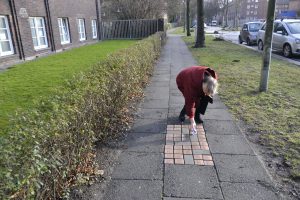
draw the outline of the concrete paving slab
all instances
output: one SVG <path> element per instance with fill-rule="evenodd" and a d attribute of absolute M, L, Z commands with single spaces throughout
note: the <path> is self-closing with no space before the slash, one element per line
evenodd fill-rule
<path fill-rule="evenodd" d="M 171 197 L 200 198 L 207 199 L 211 198 L 212 199 L 222 199 L 222 195 L 219 186 L 216 173 L 213 167 L 209 166 L 185 165 L 173 165 L 165 164 L 164 188 L 164 196 Z"/>
<path fill-rule="evenodd" d="M 257 181 L 264 182 L 269 182 L 271 181 L 267 173 L 260 162 L 256 156 L 242 155 L 232 155 L 218 154 L 214 154 L 213 157 L 220 181 L 225 182 L 249 182 L 256 183 Z"/>
<path fill-rule="evenodd" d="M 144 100 L 144 102 L 140 104 L 140 107 L 143 108 L 163 108 L 167 109 L 168 107 L 169 99 L 167 98 L 159 99 L 155 99 L 147 97 Z M 157 96 L 159 96 L 158 94 Z"/>
<path fill-rule="evenodd" d="M 207 135 L 212 134 L 218 134 L 222 135 L 227 134 L 241 134 L 240 131 L 234 122 L 235 121 L 213 120 L 206 119 L 203 124 L 205 130 Z"/>
<path fill-rule="evenodd" d="M 159 86 L 164 87 L 169 86 L 169 81 L 158 81 L 160 82 L 153 81 L 155 82 L 151 81 L 149 84 L 149 87 L 161 87 Z"/>
<path fill-rule="evenodd" d="M 253 151 L 248 143 L 245 138 L 241 135 L 223 135 L 209 134 L 208 133 L 207 138 L 211 152 L 214 154 L 214 153 L 233 154 L 242 154 L 255 155 Z"/>
<path fill-rule="evenodd" d="M 119 164 L 116 166 L 112 174 L 112 178 L 115 179 L 139 179 L 158 180 L 162 180 L 163 176 L 163 154 L 144 153 L 140 153 L 130 152 L 124 151 L 120 156 Z"/>
<path fill-rule="evenodd" d="M 232 120 L 232 118 L 227 109 L 208 109 L 205 114 L 203 118 L 205 120 L 209 119 L 218 120 Z"/>
<path fill-rule="evenodd" d="M 170 96 L 170 104 L 181 104 L 183 106 L 185 101 L 183 96 Z"/>
<path fill-rule="evenodd" d="M 224 195 L 225 199 L 234 200 L 275 200 L 279 199 L 278 195 L 272 190 L 272 187 L 267 187 L 260 184 L 252 183 L 221 183 L 222 190 Z"/>
<path fill-rule="evenodd" d="M 166 119 L 167 117 L 168 109 L 164 108 L 150 108 L 152 109 L 146 108 L 140 108 L 137 113 L 137 115 L 139 118 L 146 119 Z"/>
<path fill-rule="evenodd" d="M 112 180 L 109 186 L 108 186 L 104 200 L 139 200 L 143 199 L 152 200 L 161 200 L 162 196 L 162 181 L 156 181 L 158 180 L 153 181 L 145 180 Z"/>
<path fill-rule="evenodd" d="M 183 198 L 169 197 L 164 197 L 163 200 L 209 200 L 207 199 L 200 199 L 196 198 L 198 199 L 192 198 Z"/>
<path fill-rule="evenodd" d="M 170 79 L 170 76 L 162 76 L 156 77 L 156 76 L 152 78 L 151 81 L 156 82 L 164 81 L 168 81 L 169 83 Z"/>
<path fill-rule="evenodd" d="M 164 87 L 160 86 L 151 86 L 150 88 L 150 86 L 146 88 L 145 91 L 145 95 L 154 93 L 155 94 L 158 96 L 167 96 L 169 99 L 169 88 L 168 86 Z"/>
<path fill-rule="evenodd" d="M 127 139 L 126 145 L 127 147 L 126 151 L 136 152 L 140 152 L 159 153 L 163 153 L 164 149 L 165 139 L 165 134 L 154 134 L 148 133 L 147 135 L 144 133 L 133 133 L 135 134 L 130 134 Z"/>
<path fill-rule="evenodd" d="M 130 130 L 130 132 L 135 132 L 139 133 L 142 132 L 159 133 L 165 133 L 166 131 L 167 124 L 166 120 L 154 119 L 137 119 L 134 123 L 133 127 Z"/>

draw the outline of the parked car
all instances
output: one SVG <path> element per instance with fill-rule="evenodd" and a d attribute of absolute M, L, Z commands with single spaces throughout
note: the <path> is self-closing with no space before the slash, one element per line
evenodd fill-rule
<path fill-rule="evenodd" d="M 249 22 L 244 24 L 241 31 L 240 32 L 239 39 L 239 43 L 242 44 L 244 42 L 246 42 L 248 46 L 253 45 L 251 44 L 257 43 L 257 34 L 263 23 L 261 22 Z"/>
<path fill-rule="evenodd" d="M 217 26 L 217 22 L 218 21 L 214 20 L 211 22 L 211 26 Z"/>
<path fill-rule="evenodd" d="M 294 55 L 300 55 L 300 19 L 285 19 L 281 20 L 276 20 L 274 23 L 273 39 L 272 44 L 272 50 L 277 50 L 282 51 L 284 56 L 287 57 L 291 57 Z M 259 50 L 263 50 L 264 44 L 264 38 L 266 25 L 265 23 L 259 31 L 257 36 L 258 48 Z"/>

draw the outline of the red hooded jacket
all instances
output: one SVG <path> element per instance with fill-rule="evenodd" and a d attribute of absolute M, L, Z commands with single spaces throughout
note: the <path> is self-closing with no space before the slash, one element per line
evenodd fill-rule
<path fill-rule="evenodd" d="M 199 105 L 201 98 L 205 96 L 204 91 L 203 93 L 202 83 L 204 78 L 204 74 L 207 73 L 209 74 L 216 79 L 217 79 L 217 75 L 214 70 L 210 69 L 209 67 L 203 66 L 194 66 L 186 68 L 179 73 L 176 79 L 177 84 L 178 88 L 182 93 L 185 99 L 185 103 L 186 113 L 190 118 L 193 118 L 195 114 L 196 107 Z"/>

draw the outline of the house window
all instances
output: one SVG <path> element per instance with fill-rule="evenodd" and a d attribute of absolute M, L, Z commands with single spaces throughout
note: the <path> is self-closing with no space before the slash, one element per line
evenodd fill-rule
<path fill-rule="evenodd" d="M 1 16 L 0 14 L 0 56 L 4 56 L 9 55 L 15 54 L 14 53 L 10 31 L 7 18 L 6 16 Z"/>
<path fill-rule="evenodd" d="M 247 5 L 247 9 L 250 9 L 250 5 Z"/>
<path fill-rule="evenodd" d="M 247 11 L 247 15 L 249 15 L 249 11 Z"/>
<path fill-rule="evenodd" d="M 44 19 L 43 17 L 30 17 L 29 19 L 31 30 L 33 43 L 34 45 L 34 49 L 38 50 L 39 49 L 47 48 L 48 47 L 48 43 L 46 33 L 46 31 Z"/>
<path fill-rule="evenodd" d="M 258 5 L 256 3 L 255 8 L 258 8 Z"/>
<path fill-rule="evenodd" d="M 85 26 L 84 19 L 78 19 L 78 26 L 79 40 L 82 41 L 86 40 L 85 30 Z"/>
<path fill-rule="evenodd" d="M 92 20 L 92 34 L 94 39 L 98 38 L 97 37 L 97 25 L 96 20 Z"/>
<path fill-rule="evenodd" d="M 61 44 L 65 44 L 70 43 L 69 29 L 68 24 L 68 19 L 66 18 L 58 18 L 59 32 L 60 32 Z"/>
<path fill-rule="evenodd" d="M 257 15 L 257 11 L 254 11 L 254 15 Z"/>

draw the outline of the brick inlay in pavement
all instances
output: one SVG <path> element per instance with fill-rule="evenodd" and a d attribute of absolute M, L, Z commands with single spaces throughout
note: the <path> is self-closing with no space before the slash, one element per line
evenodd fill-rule
<path fill-rule="evenodd" d="M 190 134 L 189 125 L 168 125 L 167 128 L 166 140 L 166 144 L 164 150 L 164 164 L 197 165 L 206 165 L 213 166 L 214 164 L 212 156 L 210 152 L 205 133 L 204 129 L 202 125 L 197 125 L 197 134 L 195 135 Z"/>

